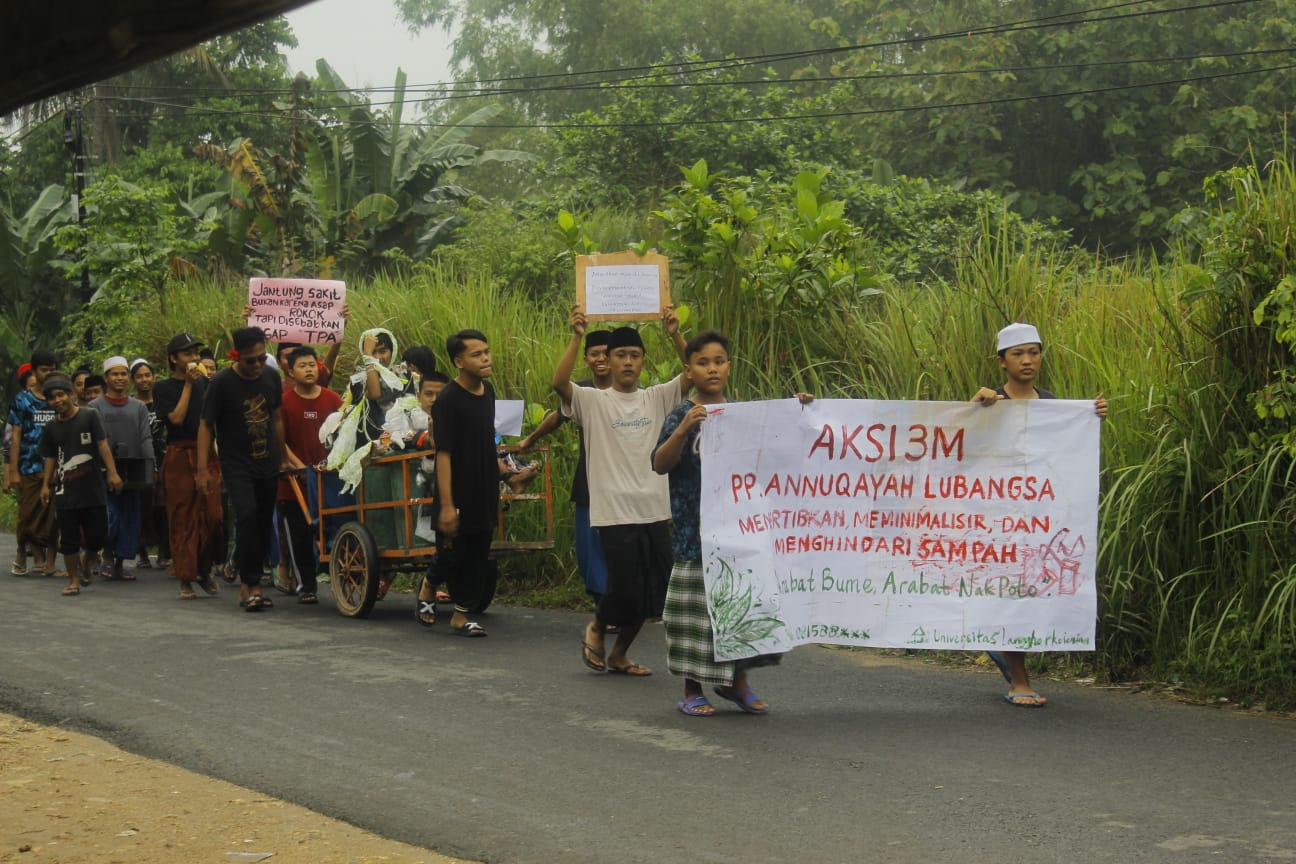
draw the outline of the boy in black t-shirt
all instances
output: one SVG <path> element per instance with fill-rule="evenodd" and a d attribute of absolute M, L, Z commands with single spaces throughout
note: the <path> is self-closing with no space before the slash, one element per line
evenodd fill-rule
<path fill-rule="evenodd" d="M 218 458 L 236 524 L 236 564 L 242 583 L 240 605 L 249 613 L 273 607 L 273 602 L 261 593 L 262 563 L 270 546 L 279 471 L 285 465 L 294 470 L 304 467 L 285 449 L 281 414 L 282 386 L 278 373 L 267 367 L 266 336 L 258 327 L 237 328 L 231 335 L 237 357 L 232 365 L 212 378 L 203 403 L 196 458 L 195 487 L 200 496 L 208 492 L 212 482 L 208 469 L 212 440 L 219 444 Z"/>
<path fill-rule="evenodd" d="M 181 584 L 181 599 L 196 597 L 192 587 L 196 582 L 207 594 L 216 594 L 218 589 L 211 572 L 215 561 L 224 559 L 223 517 L 220 493 L 219 464 L 209 452 L 210 490 L 204 494 L 196 490 L 197 439 L 201 421 L 201 408 L 208 384 L 208 372 L 199 362 L 200 341 L 190 333 L 178 333 L 170 339 L 166 347 L 171 375 L 156 383 L 153 389 L 155 407 L 166 428 L 167 446 L 159 475 L 164 490 L 169 538 L 168 548 L 172 555 L 172 571 Z"/>
<path fill-rule="evenodd" d="M 499 472 L 494 440 L 495 392 L 487 380 L 493 372 L 490 350 L 485 334 L 475 330 L 462 330 L 447 339 L 447 350 L 458 375 L 441 391 L 432 407 L 433 432 L 437 454 L 436 478 L 438 571 L 445 576 L 455 605 L 450 624 L 453 633 L 468 637 L 485 637 L 487 630 L 467 618 L 469 612 L 481 608 L 490 568 L 489 553 L 498 510 Z"/>
<path fill-rule="evenodd" d="M 72 381 L 61 373 L 49 375 L 44 384 L 44 396 L 56 416 L 42 431 L 41 449 L 44 459 L 42 485 L 40 494 L 43 504 L 54 500 L 59 524 L 60 550 L 63 554 L 70 583 L 61 591 L 64 596 L 78 596 L 81 584 L 90 584 L 91 576 L 87 569 L 83 580 L 79 574 L 82 531 L 87 551 L 97 552 L 106 545 L 108 532 L 107 491 L 118 492 L 122 486 L 100 417 L 95 410 L 76 406 Z M 101 463 L 107 474 L 106 482 L 100 471 Z"/>

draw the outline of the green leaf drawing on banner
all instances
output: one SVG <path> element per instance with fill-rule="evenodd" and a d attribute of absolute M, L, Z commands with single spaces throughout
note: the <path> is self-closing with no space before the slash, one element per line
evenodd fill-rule
<path fill-rule="evenodd" d="M 719 572 L 712 581 L 710 599 L 713 617 L 715 643 L 721 655 L 749 654 L 752 644 L 768 638 L 786 624 L 779 617 L 766 614 L 754 600 L 754 586 L 748 583 L 752 570 L 736 572 L 728 560 L 716 557 Z"/>

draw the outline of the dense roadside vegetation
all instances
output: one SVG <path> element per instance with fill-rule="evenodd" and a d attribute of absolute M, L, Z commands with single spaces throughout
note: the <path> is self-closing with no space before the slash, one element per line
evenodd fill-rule
<path fill-rule="evenodd" d="M 1108 677 L 1162 676 L 1238 701 L 1296 706 L 1296 570 L 1293 565 L 1296 278 L 1289 272 L 1296 207 L 1296 170 L 1280 124 L 1290 91 L 1287 69 L 1214 81 L 1204 70 L 1240 72 L 1260 61 L 1229 54 L 1247 41 L 1262 51 L 1289 36 L 1289 2 L 1240 4 L 1203 28 L 1184 12 L 1140 42 L 1128 25 L 1119 41 L 1081 40 L 1084 26 L 971 34 L 973 23 L 1044 20 L 1027 3 L 955 11 L 934 2 L 926 19 L 878 1 L 839 21 L 825 4 L 794 46 L 802 51 L 930 33 L 930 46 L 904 41 L 860 64 L 861 51 L 761 64 L 704 63 L 688 73 L 708 86 L 574 89 L 425 106 L 399 76 L 380 102 L 349 89 L 323 61 L 314 80 L 284 81 L 276 47 L 292 37 L 274 23 L 211 44 L 234 84 L 217 99 L 188 60 L 172 60 L 168 80 L 189 81 L 195 95 L 185 110 L 154 106 L 148 120 L 121 116 L 115 161 L 98 163 L 85 197 L 86 220 L 72 224 L 63 165 L 49 156 L 63 124 L 38 125 L 0 160 L 7 241 L 0 256 L 0 346 L 13 367 L 33 343 L 57 344 L 70 360 L 121 352 L 155 357 L 172 332 L 191 329 L 221 348 L 243 302 L 248 274 L 346 277 L 355 331 L 381 322 L 404 344 L 441 345 L 448 332 L 474 325 L 492 336 L 502 395 L 532 402 L 531 423 L 550 404 L 548 378 L 566 340 L 574 253 L 654 247 L 671 256 L 673 285 L 689 331 L 715 325 L 734 336 L 737 360 L 732 387 L 738 398 L 780 397 L 800 388 L 835 397 L 960 399 L 1000 377 L 990 346 L 994 331 L 1011 319 L 1037 322 L 1047 338 L 1044 386 L 1077 399 L 1104 392 L 1112 407 L 1103 435 L 1100 652 L 1080 659 Z M 1027 76 L 1018 66 L 1045 58 L 1056 88 L 1104 90 L 1077 96 L 970 109 L 864 117 L 851 114 L 877 85 L 892 102 L 960 100 L 951 76 L 922 86 L 900 74 L 983 68 L 982 96 Z M 552 603 L 579 599 L 569 547 L 570 513 L 561 507 L 557 552 L 511 565 L 514 583 L 539 586 Z M 458 56 L 466 80 L 508 65 L 507 44 L 470 30 Z M 534 28 L 545 4 L 519 4 L 515 22 L 555 53 L 579 51 L 578 34 Z M 475 3 L 407 3 L 405 13 L 423 24 L 477 10 Z M 569 482 L 575 436 L 554 436 L 557 489 Z M 675 372 L 663 341 L 650 329 L 651 378 Z M 671 57 L 639 83 L 664 86 L 684 75 Z M 547 74 L 561 58 L 519 51 L 528 73 Z M 1128 84 L 1183 77 L 1169 99 Z M 777 48 L 776 34 L 754 29 L 749 54 Z M 574 123 L 553 129 L 501 129 L 574 114 Z M 832 114 L 836 120 L 742 122 L 742 118 Z M 711 56 L 735 49 L 723 43 L 685 46 Z M 966 29 L 966 51 L 938 34 Z M 651 62 L 662 60 L 661 46 L 634 45 Z M 604 3 L 611 27 L 630 10 Z"/>

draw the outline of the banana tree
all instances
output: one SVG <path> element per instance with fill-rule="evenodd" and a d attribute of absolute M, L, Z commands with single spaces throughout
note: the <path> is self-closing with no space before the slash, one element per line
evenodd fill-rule
<path fill-rule="evenodd" d="M 531 154 L 514 150 L 484 150 L 466 141 L 476 127 L 496 117 L 503 109 L 486 105 L 438 133 L 417 123 L 406 122 L 406 75 L 398 69 L 389 109 L 377 112 L 367 99 L 355 94 L 323 59 L 317 64 L 321 89 L 330 93 L 331 105 L 319 112 L 323 121 L 304 151 L 305 173 L 298 197 L 312 212 L 331 253 L 368 269 L 393 252 L 415 259 L 444 239 L 446 220 L 473 192 L 455 181 L 457 171 L 489 162 L 507 162 L 534 159 Z"/>
<path fill-rule="evenodd" d="M 49 344 L 60 328 L 61 319 L 75 299 L 72 287 L 62 279 L 52 265 L 60 253 L 53 240 L 58 229 L 72 220 L 71 206 L 64 187 L 50 184 L 20 216 L 0 205 L 0 229 L 4 232 L 0 247 L 0 352 L 8 361 L 22 361 L 38 341 Z"/>

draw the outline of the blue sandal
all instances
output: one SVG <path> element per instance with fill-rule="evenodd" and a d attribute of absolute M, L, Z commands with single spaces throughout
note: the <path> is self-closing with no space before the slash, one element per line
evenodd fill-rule
<path fill-rule="evenodd" d="M 732 687 L 716 686 L 713 691 L 720 697 L 734 703 L 745 713 L 757 715 L 764 715 L 770 712 L 769 707 L 759 708 L 754 707 L 756 702 L 762 701 L 758 695 L 749 687 L 745 687 L 740 690 Z"/>
<path fill-rule="evenodd" d="M 704 694 L 700 693 L 687 697 L 677 704 L 678 710 L 682 713 L 689 716 L 713 716 L 715 713 L 714 709 L 707 700 Z"/>

